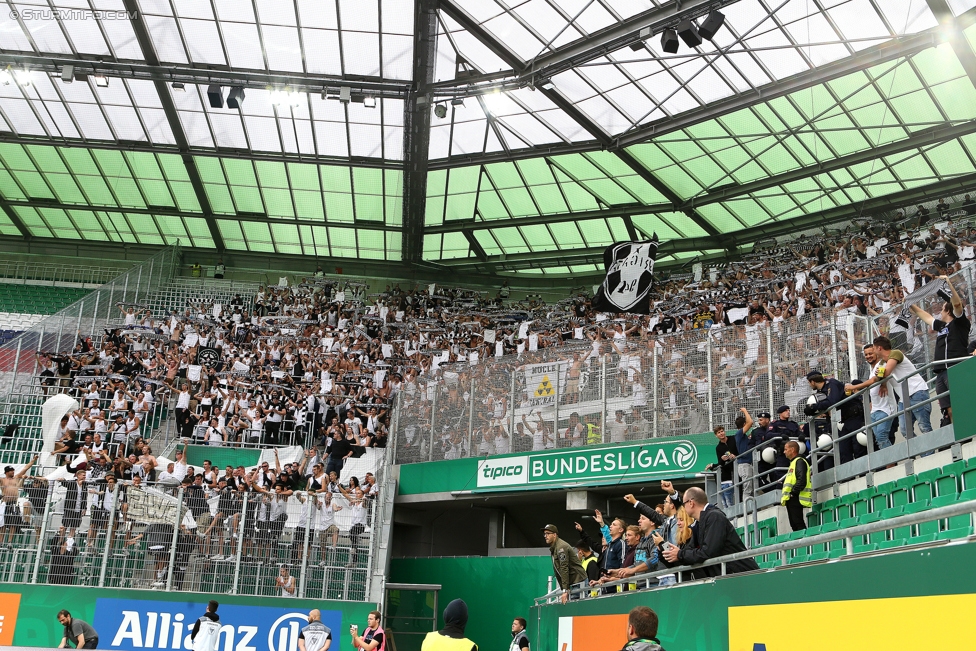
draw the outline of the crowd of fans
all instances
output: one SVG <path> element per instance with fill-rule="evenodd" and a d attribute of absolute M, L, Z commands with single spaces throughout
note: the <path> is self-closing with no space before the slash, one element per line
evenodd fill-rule
<path fill-rule="evenodd" d="M 107 526 L 100 513 L 118 506 L 125 519 L 127 492 L 143 483 L 184 487 L 185 506 L 193 515 L 180 526 L 202 556 L 221 560 L 242 519 L 254 542 L 243 546 L 269 552 L 281 537 L 286 504 L 306 524 L 314 511 L 332 539 L 338 531 L 329 519 L 339 508 L 360 509 L 376 490 L 372 481 L 339 483 L 344 461 L 370 447 L 385 447 L 390 436 L 393 399 L 400 397 L 398 461 L 495 454 L 708 431 L 714 421 L 730 421 L 743 410 L 759 413 L 769 404 L 789 406 L 810 393 L 809 375 L 829 367 L 846 345 L 845 315 L 871 316 L 894 309 L 914 290 L 976 260 L 976 230 L 968 221 L 976 206 L 968 194 L 959 206 L 923 207 L 894 223 L 855 222 L 842 231 L 795 239 L 781 246 L 760 244 L 740 261 L 658 275 L 649 316 L 600 314 L 583 293 L 549 305 L 536 295 L 513 301 L 507 282 L 494 294 L 436 285 L 405 290 L 395 284 L 368 296 L 363 283 L 337 283 L 319 271 L 296 286 L 261 286 L 254 295 L 157 314 L 141 305 L 120 305 L 120 325 L 97 338 L 80 339 L 71 353 L 37 356 L 42 393 L 69 392 L 82 406 L 63 419 L 55 455 L 74 477 L 63 481 L 66 517 L 50 554 L 87 548 L 76 539 L 76 511 L 92 515 L 88 537 Z M 176 433 L 183 442 L 212 446 L 299 446 L 306 451 L 303 461 L 276 468 L 189 469 L 182 453 L 163 470 L 146 438 L 173 408 Z M 34 512 L 43 507 L 45 480 L 33 477 L 25 488 Z M 557 365 L 539 384 L 527 367 L 547 362 Z M 348 529 L 354 565 L 359 533 Z M 639 524 L 637 532 L 619 531 L 619 537 L 647 537 Z M 657 413 L 650 412 L 651 392 L 661 399 Z M 353 525 L 367 526 L 364 518 L 353 512 Z M 113 481 L 124 487 L 111 499 Z M 780 344 L 770 352 L 771 332 Z"/>

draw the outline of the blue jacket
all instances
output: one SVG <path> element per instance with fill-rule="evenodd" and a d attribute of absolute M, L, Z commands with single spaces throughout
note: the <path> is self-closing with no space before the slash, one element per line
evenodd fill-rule
<path fill-rule="evenodd" d="M 622 536 L 613 541 L 608 526 L 604 524 L 600 530 L 608 544 L 606 556 L 606 562 L 604 566 L 605 570 L 616 569 L 623 567 L 624 554 L 626 550 Z"/>

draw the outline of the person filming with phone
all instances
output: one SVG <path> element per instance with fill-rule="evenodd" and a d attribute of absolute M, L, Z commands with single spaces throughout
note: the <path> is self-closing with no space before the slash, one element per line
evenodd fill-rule
<path fill-rule="evenodd" d="M 350 626 L 350 632 L 352 639 L 352 646 L 359 651 L 385 651 L 385 637 L 384 632 L 380 624 L 381 616 L 378 611 L 373 611 L 369 613 L 367 620 L 367 626 L 361 638 L 358 633 L 358 625 L 354 624 Z"/>

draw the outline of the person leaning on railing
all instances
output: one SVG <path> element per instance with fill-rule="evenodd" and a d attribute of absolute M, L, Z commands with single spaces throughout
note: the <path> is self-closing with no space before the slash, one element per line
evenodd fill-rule
<path fill-rule="evenodd" d="M 569 600 L 571 588 L 587 581 L 587 575 L 583 568 L 579 558 L 573 547 L 559 537 L 557 526 L 548 523 L 543 529 L 543 535 L 551 554 L 554 572 L 559 586 L 562 590 L 561 603 L 565 604 Z"/>
<path fill-rule="evenodd" d="M 914 304 L 910 305 L 910 310 L 937 333 L 934 357 L 935 361 L 965 357 L 970 354 L 969 347 L 970 320 L 967 318 L 962 300 L 948 276 L 938 276 L 948 284 L 952 296 L 944 304 L 938 318 Z M 943 413 L 941 424 L 943 426 L 952 422 L 952 414 L 948 380 L 948 369 L 954 363 L 933 367 L 937 371 L 936 382 L 936 393 L 945 395 L 939 398 L 939 404 Z"/>
<path fill-rule="evenodd" d="M 683 498 L 683 505 L 688 514 L 697 521 L 695 536 L 685 545 L 679 549 L 672 546 L 663 550 L 662 556 L 669 564 L 696 565 L 709 559 L 747 550 L 745 546 L 726 515 L 717 507 L 708 503 L 705 491 L 697 487 L 692 487 L 685 491 Z M 728 563 L 726 568 L 728 574 L 759 569 L 755 559 L 749 558 Z M 711 565 L 691 570 L 695 579 L 721 575 L 721 565 Z"/>

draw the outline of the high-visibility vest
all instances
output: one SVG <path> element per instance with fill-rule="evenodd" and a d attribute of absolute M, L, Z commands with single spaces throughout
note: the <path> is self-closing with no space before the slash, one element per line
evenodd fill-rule
<path fill-rule="evenodd" d="M 586 573 L 589 564 L 597 562 L 597 557 L 594 555 L 589 556 L 589 557 L 581 559 L 581 563 L 585 573 Z M 591 597 L 597 597 L 600 591 L 596 590 L 591 590 L 590 593 Z M 587 572 L 587 579 L 589 578 Z"/>
<path fill-rule="evenodd" d="M 602 443 L 602 437 L 600 433 L 599 428 L 597 425 L 588 422 L 587 427 L 587 444 L 591 445 L 598 444 Z"/>
<path fill-rule="evenodd" d="M 466 638 L 453 638 L 442 635 L 435 631 L 427 634 L 422 644 L 421 651 L 471 651 L 472 647 L 477 647 L 472 641 Z"/>
<path fill-rule="evenodd" d="M 809 463 L 804 461 L 806 468 L 806 482 L 805 487 L 799 492 L 799 501 L 802 507 L 812 507 L 812 498 L 811 471 Z M 784 479 L 783 490 L 783 496 L 788 497 L 791 493 L 796 481 L 795 475 L 797 462 L 802 457 L 797 456 L 791 462 L 787 473 Z"/>

